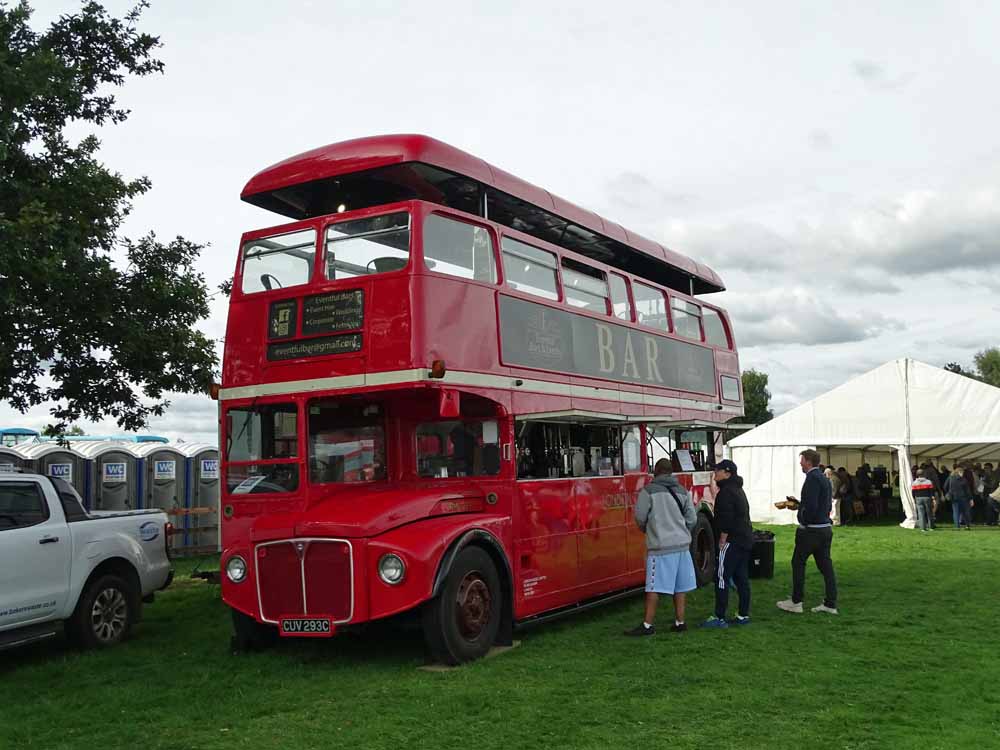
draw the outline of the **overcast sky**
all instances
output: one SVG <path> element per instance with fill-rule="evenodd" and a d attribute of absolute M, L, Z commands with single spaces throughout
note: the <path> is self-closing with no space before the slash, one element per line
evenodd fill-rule
<path fill-rule="evenodd" d="M 148 175 L 154 188 L 138 200 L 125 230 L 132 237 L 148 231 L 210 243 L 200 265 L 211 286 L 232 275 L 240 233 L 284 221 L 238 199 L 248 177 L 273 162 L 324 144 L 373 134 L 415 132 L 434 136 L 709 265 L 721 275 L 729 291 L 710 297 L 732 314 L 742 365 L 769 373 L 775 412 L 781 412 L 889 359 L 908 355 L 932 364 L 969 363 L 975 351 L 1000 343 L 996 322 L 1000 317 L 1000 87 L 1000 3 L 958 2 L 805 3 L 731 2 L 506 3 L 154 0 L 140 27 L 161 37 L 165 75 L 128 81 L 118 99 L 133 112 L 126 124 L 101 131 L 103 160 L 128 177 Z M 177 396 L 169 413 L 149 425 L 153 433 L 215 443 L 215 404 L 206 397 Z M 33 0 L 38 27 L 79 5 L 64 0 Z M 38 427 L 51 420 L 44 408 L 23 416 L 0 404 L 0 423 Z M 225 325 L 225 299 L 217 299 L 206 330 L 221 343 Z M 108 1 L 105 6 L 121 15 L 132 2 Z M 83 426 L 94 433 L 118 431 L 110 423 Z"/>

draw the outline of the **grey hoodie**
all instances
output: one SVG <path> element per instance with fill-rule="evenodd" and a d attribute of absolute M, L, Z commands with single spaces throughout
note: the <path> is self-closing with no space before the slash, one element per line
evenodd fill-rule
<path fill-rule="evenodd" d="M 672 474 L 660 474 L 640 491 L 635 509 L 635 519 L 639 529 L 645 532 L 647 555 L 661 555 L 685 550 L 689 548 L 692 540 L 691 531 L 697 524 L 697 513 L 687 492 Z M 677 501 L 668 489 L 676 495 Z M 683 512 L 678 506 L 679 499 Z"/>

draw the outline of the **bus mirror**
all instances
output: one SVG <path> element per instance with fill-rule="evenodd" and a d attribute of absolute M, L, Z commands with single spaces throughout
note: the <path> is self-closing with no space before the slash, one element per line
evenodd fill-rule
<path fill-rule="evenodd" d="M 430 378 L 439 379 L 445 378 L 446 370 L 445 360 L 438 359 L 433 361 L 429 375 Z"/>
<path fill-rule="evenodd" d="M 214 382 L 210 384 L 208 391 L 210 396 L 212 400 L 219 400 L 220 384 Z"/>

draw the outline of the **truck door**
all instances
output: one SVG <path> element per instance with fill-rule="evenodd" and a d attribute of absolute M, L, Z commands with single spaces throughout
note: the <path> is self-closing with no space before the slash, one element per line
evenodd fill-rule
<path fill-rule="evenodd" d="M 51 509 L 37 481 L 0 481 L 0 630 L 61 617 L 66 603 L 71 546 L 68 529 L 57 501 Z"/>

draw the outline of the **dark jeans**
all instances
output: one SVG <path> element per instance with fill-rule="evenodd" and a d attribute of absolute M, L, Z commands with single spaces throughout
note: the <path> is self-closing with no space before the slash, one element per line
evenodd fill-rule
<path fill-rule="evenodd" d="M 840 516 L 841 524 L 845 525 L 854 521 L 854 516 L 853 497 L 843 497 L 839 499 L 840 507 Z"/>
<path fill-rule="evenodd" d="M 915 499 L 917 514 L 917 528 L 924 530 L 930 528 L 932 515 L 932 498 L 928 497 L 917 497 Z"/>
<path fill-rule="evenodd" d="M 969 504 L 969 500 L 951 500 L 954 524 L 957 529 L 962 525 L 971 526 L 971 517 Z"/>
<path fill-rule="evenodd" d="M 739 547 L 729 542 L 720 553 L 718 574 L 716 579 L 715 600 L 715 616 L 724 620 L 727 611 L 730 588 L 735 585 L 738 592 L 739 603 L 738 614 L 743 617 L 748 617 L 750 613 L 751 591 L 748 572 L 751 549 Z"/>
<path fill-rule="evenodd" d="M 825 596 L 824 603 L 827 607 L 836 608 L 837 596 L 837 585 L 831 555 L 833 533 L 832 528 L 801 528 L 796 529 L 795 546 L 792 559 L 792 572 L 793 584 L 792 601 L 798 603 L 804 600 L 805 568 L 808 558 L 812 556 L 825 581 Z"/>
<path fill-rule="evenodd" d="M 988 510 L 987 521 L 988 525 L 998 525 L 998 520 L 1000 520 L 1000 502 L 991 498 L 987 498 Z"/>

